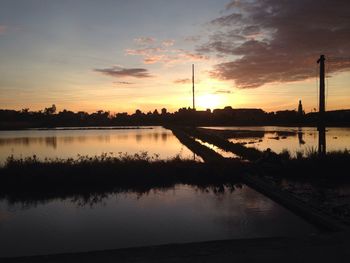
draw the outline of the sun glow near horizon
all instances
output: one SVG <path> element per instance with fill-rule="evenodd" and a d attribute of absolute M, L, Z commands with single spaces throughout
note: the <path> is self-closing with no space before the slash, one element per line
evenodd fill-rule
<path fill-rule="evenodd" d="M 225 103 L 224 104 L 225 99 L 219 94 L 204 94 L 197 97 L 196 108 L 204 110 L 207 109 L 213 110 L 214 109 L 223 107 Z"/>

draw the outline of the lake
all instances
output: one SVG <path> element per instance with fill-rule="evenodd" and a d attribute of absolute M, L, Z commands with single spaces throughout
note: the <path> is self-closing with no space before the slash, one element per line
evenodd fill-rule
<path fill-rule="evenodd" d="M 319 232 L 316 228 L 268 198 L 244 185 L 237 185 L 233 188 L 224 188 L 222 192 L 218 192 L 211 189 L 199 189 L 192 186 L 178 185 L 173 188 L 152 190 L 147 193 L 124 192 L 105 195 L 95 203 L 79 197 L 74 197 L 63 199 L 59 198 L 26 203 L 5 199 L 0 199 L 0 257 L 6 257 L 111 249 L 140 246 L 242 238 L 249 238 L 279 236 L 290 236 L 311 235 Z"/>
<path fill-rule="evenodd" d="M 40 130 L 1 131 L 0 132 L 0 164 L 3 164 L 7 157 L 11 155 L 18 157 L 26 157 L 36 155 L 39 159 L 50 158 L 76 158 L 78 154 L 93 156 L 113 152 L 114 154 L 123 153 L 134 154 L 143 151 L 147 151 L 152 157 L 155 153 L 162 159 L 172 158 L 179 154 L 183 158 L 193 158 L 193 153 L 178 141 L 171 131 L 158 126 L 154 127 L 150 127 L 118 129 L 70 129 L 64 130 L 60 129 Z"/>
<path fill-rule="evenodd" d="M 305 153 L 309 151 L 318 149 L 318 132 L 316 127 L 280 127 L 276 126 L 240 127 L 231 126 L 229 127 L 204 127 L 209 129 L 226 130 L 237 131 L 237 135 L 230 138 L 228 140 L 234 143 L 240 143 L 247 147 L 254 147 L 262 151 L 266 150 L 268 148 L 277 153 L 281 153 L 285 149 L 289 151 L 294 157 L 297 151 Z M 346 149 L 350 150 L 350 128 L 340 128 L 330 127 L 326 129 L 326 143 L 327 151 L 345 150 Z M 251 131 L 255 133 L 246 132 L 246 136 L 244 135 L 244 131 Z"/>
<path fill-rule="evenodd" d="M 181 144 L 171 131 L 156 125 L 155 127 L 148 127 L 120 129 L 72 129 L 64 130 L 60 129 L 42 130 L 0 131 L 0 164 L 3 164 L 8 156 L 13 155 L 16 157 L 26 157 L 36 155 L 39 159 L 50 158 L 76 158 L 78 154 L 93 156 L 112 152 L 117 155 L 122 152 L 132 154 L 147 151 L 151 156 L 157 154 L 162 159 L 172 158 L 178 155 L 184 158 L 194 158 L 193 153 L 185 146 Z M 232 138 L 228 139 L 235 143 L 241 143 L 248 147 L 254 147 L 260 150 L 265 150 L 268 148 L 278 153 L 287 148 L 293 156 L 298 151 L 306 152 L 318 148 L 318 133 L 316 128 L 304 127 L 303 128 L 293 127 L 262 126 L 260 127 L 205 127 L 210 128 L 240 131 L 258 131 L 258 135 Z M 327 128 L 326 137 L 327 147 L 327 151 L 350 149 L 350 128 Z M 226 157 L 237 157 L 208 144 L 207 145 Z M 202 160 L 196 156 L 195 158 L 199 161 Z"/>

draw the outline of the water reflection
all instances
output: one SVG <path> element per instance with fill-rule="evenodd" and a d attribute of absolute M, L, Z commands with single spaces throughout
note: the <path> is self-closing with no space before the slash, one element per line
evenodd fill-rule
<path fill-rule="evenodd" d="M 267 126 L 263 127 L 205 127 L 208 128 L 218 130 L 225 130 L 231 133 L 229 140 L 235 143 L 239 143 L 243 144 L 247 147 L 254 147 L 262 151 L 263 151 L 269 148 L 275 152 L 280 154 L 285 149 L 289 150 L 292 155 L 294 155 L 298 152 L 303 152 L 304 154 L 311 151 L 316 151 L 319 149 L 326 151 L 333 151 L 350 149 L 350 128 L 338 128 L 330 127 L 324 130 L 324 132 L 320 131 L 313 127 L 284 127 Z"/>
<path fill-rule="evenodd" d="M 72 136 L 56 137 L 58 136 L 52 137 L 31 137 L 9 138 L 0 138 L 0 146 L 11 145 L 22 145 L 29 146 L 37 144 L 44 144 L 48 147 L 57 148 L 57 143 L 68 144 L 78 142 L 82 143 L 88 140 L 96 140 L 100 142 L 108 142 L 112 140 L 110 135 L 101 136 L 89 137 L 79 136 Z M 166 142 L 168 138 L 169 134 L 162 132 L 163 133 L 142 134 L 142 133 L 134 135 L 136 141 L 140 142 L 146 137 L 148 140 L 151 139 L 158 141 L 159 137 L 163 142 Z M 116 136 L 119 139 L 128 139 L 128 135 L 126 134 Z"/>
<path fill-rule="evenodd" d="M 318 139 L 319 137 L 318 146 L 318 152 L 321 156 L 322 155 L 326 154 L 326 130 L 324 126 L 320 126 L 319 128 L 318 126 Z"/>
<path fill-rule="evenodd" d="M 46 145 L 49 147 L 51 146 L 52 147 L 55 149 L 57 148 L 57 137 L 46 137 L 45 140 Z"/>
<path fill-rule="evenodd" d="M 203 142 L 203 141 L 199 139 L 195 139 L 195 141 L 211 149 L 222 156 L 226 158 L 236 158 L 240 159 L 241 158 L 237 155 L 231 152 L 227 151 L 225 151 L 215 145 L 212 144 L 207 142 Z"/>
<path fill-rule="evenodd" d="M 301 127 L 299 127 L 298 132 L 298 138 L 299 144 L 300 146 L 305 144 L 305 141 L 303 139 L 303 133 Z"/>
<path fill-rule="evenodd" d="M 84 155 L 99 155 L 104 152 L 126 152 L 133 154 L 142 151 L 148 151 L 151 155 L 159 154 L 162 159 L 170 158 L 180 154 L 185 158 L 192 158 L 192 152 L 180 143 L 170 130 L 167 130 L 161 127 L 153 127 L 146 129 L 136 129 L 100 130 L 37 130 L 15 131 L 0 131 L 0 165 L 10 155 L 26 157 L 34 154 L 40 158 L 75 158 L 77 154 Z"/>
<path fill-rule="evenodd" d="M 19 202 L 10 204 L 6 198 L 0 201 L 0 222 L 0 256 L 13 256 L 99 250 L 170 243 L 179 243 L 238 238 L 247 238 L 273 236 L 285 236 L 306 235 L 318 232 L 315 228 L 272 201 L 244 185 L 237 185 L 229 188 L 221 186 L 210 188 L 201 188 L 185 185 L 178 185 L 172 188 L 151 189 L 145 192 L 122 191 L 97 195 L 92 195 L 87 199 L 81 197 L 53 198 L 33 206 L 22 207 Z"/>
<path fill-rule="evenodd" d="M 166 142 L 168 137 L 168 134 L 164 132 L 161 133 L 162 141 Z"/>

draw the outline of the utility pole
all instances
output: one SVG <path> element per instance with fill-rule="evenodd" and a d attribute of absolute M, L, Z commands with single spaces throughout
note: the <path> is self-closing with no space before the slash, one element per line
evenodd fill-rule
<path fill-rule="evenodd" d="M 324 125 L 325 106 L 325 56 L 323 55 L 321 55 L 317 62 L 319 65 L 320 63 L 320 81 L 319 86 L 320 86 L 319 105 L 319 117 L 320 125 Z"/>
<path fill-rule="evenodd" d="M 194 64 L 192 64 L 192 87 L 193 103 L 193 110 L 195 110 L 195 91 L 194 76 Z"/>
<path fill-rule="evenodd" d="M 318 151 L 320 155 L 324 155 L 326 152 L 326 147 L 325 126 L 325 56 L 321 55 L 319 59 L 317 61 L 318 64 L 320 64 L 320 80 L 319 84 L 320 88 L 319 101 L 318 127 L 319 135 L 319 144 Z"/>

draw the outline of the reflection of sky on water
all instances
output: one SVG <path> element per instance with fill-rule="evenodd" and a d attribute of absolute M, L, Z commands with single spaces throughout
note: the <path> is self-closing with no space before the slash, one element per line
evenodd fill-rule
<path fill-rule="evenodd" d="M 31 254 L 68 252 L 109 249 L 125 247 L 213 240 L 275 236 L 284 236 L 307 235 L 318 232 L 315 228 L 269 199 L 246 186 L 238 186 L 232 191 L 227 189 L 222 193 L 215 193 L 211 190 L 203 191 L 190 186 L 179 185 L 172 189 L 162 190 L 151 190 L 148 194 L 142 195 L 132 192 L 107 195 L 102 201 L 91 206 L 80 206 L 69 200 L 54 199 L 23 208 L 20 204 L 9 205 L 6 199 L 0 201 L 0 214 L 8 215 L 0 218 L 0 256 L 27 255 Z"/>
<path fill-rule="evenodd" d="M 180 143 L 170 130 L 165 129 L 161 127 L 153 127 L 153 129 L 145 129 L 91 130 L 37 130 L 15 131 L 0 131 L 0 163 L 4 161 L 9 155 L 20 156 L 24 157 L 29 156 L 36 155 L 40 158 L 53 158 L 57 157 L 61 158 L 76 157 L 77 154 L 84 155 L 98 155 L 111 152 L 116 153 L 120 152 L 132 154 L 142 151 L 147 151 L 150 155 L 159 154 L 161 158 L 168 158 L 176 156 L 178 154 L 185 158 L 193 158 L 193 154 L 184 146 Z"/>
<path fill-rule="evenodd" d="M 231 152 L 225 151 L 218 147 L 214 145 L 203 141 L 199 139 L 195 139 L 196 142 L 198 142 L 203 145 L 213 150 L 222 156 L 226 158 L 239 158 L 239 156 Z"/>
<path fill-rule="evenodd" d="M 265 133 L 263 137 L 240 138 L 233 138 L 228 140 L 237 143 L 244 143 L 246 147 L 254 147 L 260 150 L 265 150 L 268 148 L 278 153 L 282 152 L 284 149 L 288 149 L 293 156 L 297 151 L 301 151 L 305 153 L 313 149 L 317 151 L 318 147 L 318 133 L 317 128 L 309 127 L 304 127 L 300 128 L 296 127 L 284 127 L 266 126 L 264 127 L 215 127 L 215 129 L 230 130 L 264 131 Z M 327 151 L 350 149 L 350 128 L 333 128 L 331 127 L 326 129 L 326 139 Z M 291 132 L 289 134 L 283 132 Z"/>
<path fill-rule="evenodd" d="M 178 154 L 185 158 L 193 158 L 193 154 L 184 146 L 179 142 L 172 132 L 161 127 L 153 127 L 153 129 L 89 130 L 37 130 L 15 131 L 0 131 L 0 163 L 3 163 L 6 158 L 12 154 L 16 157 L 25 157 L 35 155 L 41 158 L 60 158 L 77 157 L 77 154 L 84 155 L 98 155 L 111 152 L 115 153 L 122 152 L 127 152 L 133 154 L 142 151 L 147 151 L 150 155 L 159 154 L 162 159 L 173 157 Z M 287 148 L 293 155 L 297 151 L 302 151 L 306 152 L 312 149 L 317 149 L 318 145 L 318 136 L 316 128 L 280 127 L 265 126 L 261 127 L 215 127 L 215 129 L 237 130 L 244 131 L 261 131 L 253 137 L 233 138 L 228 140 L 235 142 L 243 143 L 248 147 L 255 147 L 261 150 L 265 150 L 269 148 L 278 153 Z M 327 151 L 346 149 L 350 149 L 350 128 L 327 128 L 326 138 L 327 142 Z M 219 152 L 228 158 L 225 152 Z"/>

